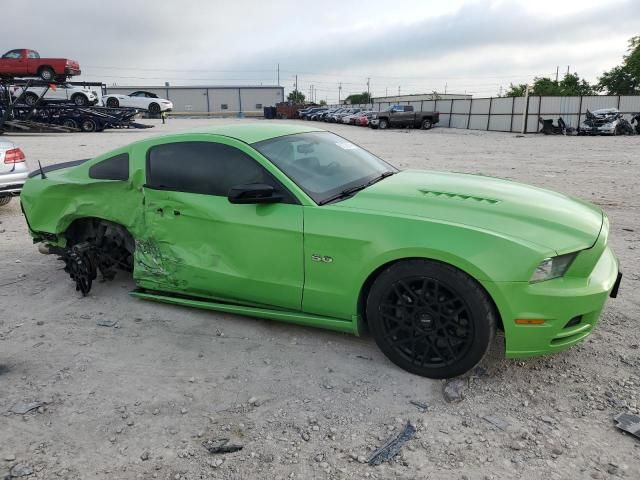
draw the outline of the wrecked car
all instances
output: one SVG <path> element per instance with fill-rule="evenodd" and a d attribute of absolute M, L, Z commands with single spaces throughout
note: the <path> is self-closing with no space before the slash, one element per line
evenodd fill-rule
<path fill-rule="evenodd" d="M 587 110 L 585 114 L 585 119 L 582 123 L 579 129 L 579 134 L 586 135 L 631 135 L 634 133 L 631 123 L 625 119 L 618 109 L 614 108 L 608 108 L 591 111 Z"/>
<path fill-rule="evenodd" d="M 498 329 L 504 330 L 507 357 L 523 357 L 556 352 L 582 341 L 593 330 L 608 297 L 616 295 L 620 281 L 618 263 L 608 243 L 609 223 L 601 208 L 564 195 L 510 181 L 478 175 L 398 169 L 346 139 L 321 129 L 287 125 L 227 125 L 202 131 L 146 139 L 93 158 L 54 165 L 33 171 L 24 188 L 21 202 L 30 233 L 44 252 L 60 255 L 79 292 L 88 293 L 98 273 L 109 279 L 119 270 L 131 271 L 138 287 L 130 294 L 137 298 L 264 318 L 358 334 L 368 329 L 383 352 L 397 365 L 416 374 L 434 378 L 452 377 L 468 371 L 484 357 Z"/>

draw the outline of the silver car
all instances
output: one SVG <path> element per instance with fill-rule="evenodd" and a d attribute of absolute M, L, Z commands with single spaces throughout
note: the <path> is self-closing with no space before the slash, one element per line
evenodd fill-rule
<path fill-rule="evenodd" d="M 8 204 L 13 196 L 19 196 L 25 181 L 28 177 L 29 171 L 25 160 L 26 158 L 21 149 L 11 142 L 4 140 L 0 140 L 0 207 Z"/>

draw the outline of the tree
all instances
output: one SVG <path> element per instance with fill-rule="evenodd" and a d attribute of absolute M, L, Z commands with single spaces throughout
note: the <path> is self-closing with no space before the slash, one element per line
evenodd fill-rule
<path fill-rule="evenodd" d="M 559 81 L 553 80 L 547 77 L 536 77 L 532 86 L 530 87 L 529 94 L 539 96 L 553 96 L 562 95 L 567 96 L 590 95 L 594 94 L 594 87 L 589 84 L 586 80 L 580 78 L 577 73 L 570 74 L 568 73 Z M 525 96 L 526 84 L 515 85 L 511 84 L 505 95 L 506 97 L 519 96 Z"/>
<path fill-rule="evenodd" d="M 327 101 L 325 100 L 320 100 L 319 105 L 322 106 L 327 106 Z"/>
<path fill-rule="evenodd" d="M 597 89 L 611 95 L 619 95 L 640 94 L 640 36 L 634 36 L 629 41 L 628 54 L 624 56 L 622 64 L 604 72 L 597 85 Z"/>
<path fill-rule="evenodd" d="M 345 100 L 345 105 L 346 103 L 355 104 L 368 104 L 372 103 L 371 99 L 371 95 L 367 92 L 364 92 L 360 94 L 353 94 L 348 96 Z"/>
<path fill-rule="evenodd" d="M 287 97 L 288 101 L 296 104 L 300 104 L 304 103 L 305 99 L 305 95 L 301 92 L 295 89 L 289 93 Z"/>
<path fill-rule="evenodd" d="M 519 85 L 510 84 L 509 88 L 505 93 L 504 97 L 521 97 L 525 95 L 526 88 L 526 84 L 517 84 Z"/>
<path fill-rule="evenodd" d="M 596 93 L 595 87 L 591 85 L 584 79 L 580 79 L 577 73 L 572 74 L 565 74 L 564 78 L 559 83 L 560 95 L 571 95 L 569 96 L 578 95 L 592 95 Z"/>

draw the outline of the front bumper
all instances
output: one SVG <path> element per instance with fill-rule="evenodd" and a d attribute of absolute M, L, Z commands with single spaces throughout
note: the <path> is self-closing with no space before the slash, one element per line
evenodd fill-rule
<path fill-rule="evenodd" d="M 173 110 L 173 104 L 171 103 L 168 104 L 160 103 L 160 107 L 161 111 L 166 112 L 164 111 L 169 112 Z"/>
<path fill-rule="evenodd" d="M 495 300 L 503 322 L 506 341 L 506 354 L 508 358 L 533 356 L 557 352 L 567 348 L 585 339 L 595 327 L 606 302 L 610 294 L 616 295 L 620 279 L 617 260 L 610 248 L 606 247 L 588 278 L 564 277 L 533 284 L 526 282 L 481 282 Z M 531 319 L 544 320 L 544 323 L 524 325 L 515 323 L 515 319 Z"/>
<path fill-rule="evenodd" d="M 65 67 L 65 75 L 70 76 L 77 76 L 81 75 L 81 70 L 78 68 L 70 67 L 66 66 L 68 67 Z"/>
<path fill-rule="evenodd" d="M 24 184 L 28 177 L 29 171 L 25 163 L 21 162 L 22 163 L 16 163 L 14 168 L 11 172 L 5 173 L 0 173 L 0 197 L 13 196 L 19 195 L 22 189 Z"/>

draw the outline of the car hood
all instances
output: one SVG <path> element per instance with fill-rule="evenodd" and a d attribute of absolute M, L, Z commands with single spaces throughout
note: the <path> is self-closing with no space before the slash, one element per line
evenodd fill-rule
<path fill-rule="evenodd" d="M 597 241 L 603 221 L 603 213 L 598 207 L 562 194 L 516 182 L 478 175 L 412 170 L 406 170 L 389 177 L 360 192 L 350 199 L 334 204 L 339 208 L 371 210 L 386 214 L 396 214 L 467 226 L 523 240 L 555 251 L 562 254 L 591 247 Z"/>

